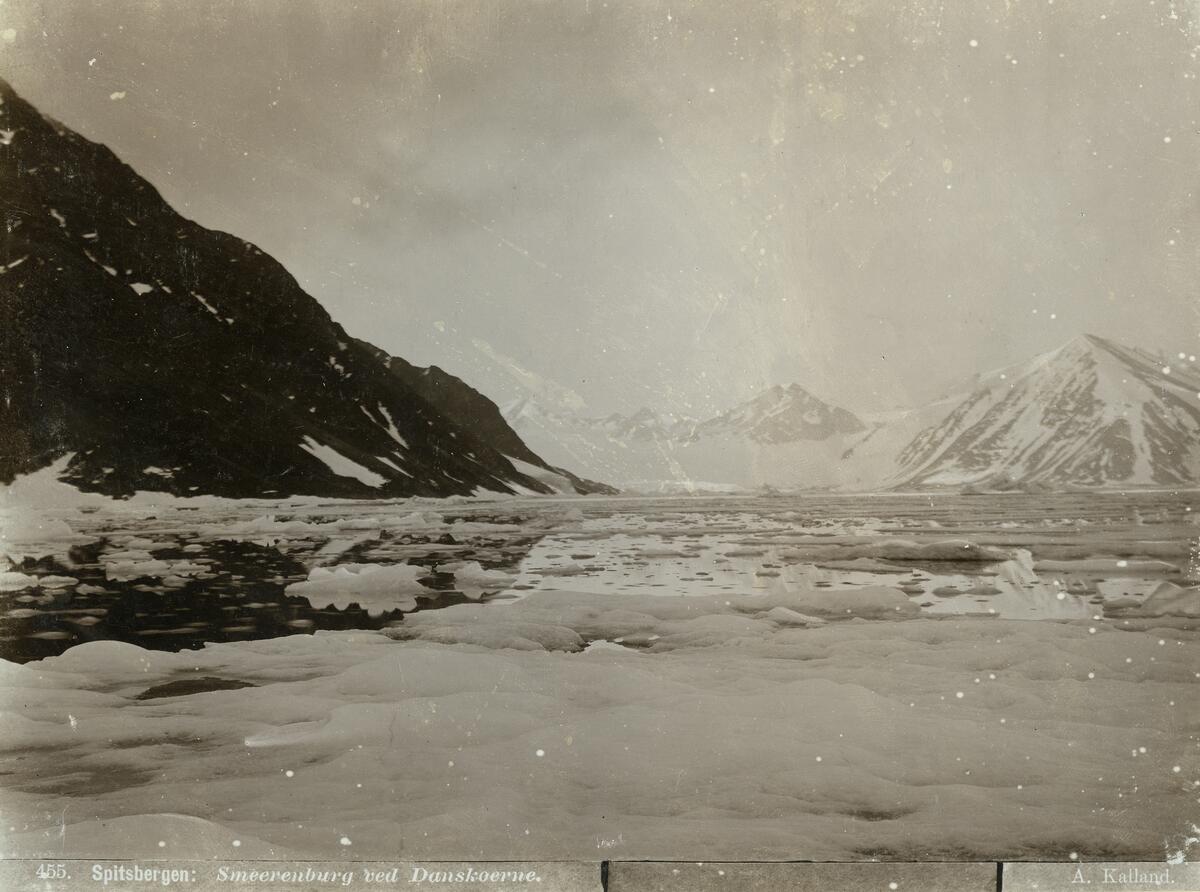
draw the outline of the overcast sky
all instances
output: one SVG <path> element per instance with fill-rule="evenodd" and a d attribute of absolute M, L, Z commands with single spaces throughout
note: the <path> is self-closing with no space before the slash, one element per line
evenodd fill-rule
<path fill-rule="evenodd" d="M 639 407 L 701 414 L 792 380 L 853 410 L 873 410 L 926 398 L 973 373 L 1024 359 L 1086 331 L 1155 349 L 1196 351 L 1200 333 L 1199 3 L 1195 0 L 899 0 L 808 0 L 385 2 L 277 0 L 149 3 L 122 0 L 0 1 L 0 74 L 45 112 L 114 149 L 189 217 L 256 242 L 288 267 L 349 331 L 420 364 L 438 363 L 502 402 L 530 387 L 598 413 Z"/>

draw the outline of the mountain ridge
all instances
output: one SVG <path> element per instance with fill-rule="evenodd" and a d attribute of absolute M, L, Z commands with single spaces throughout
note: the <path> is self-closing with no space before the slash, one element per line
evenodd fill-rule
<path fill-rule="evenodd" d="M 898 478 L 904 485 L 980 485 L 997 478 L 1051 486 L 1166 485 L 1200 483 L 1200 378 L 1193 369 L 1168 365 L 1148 352 L 1085 333 L 1052 350 L 984 377 L 943 419 L 921 431 L 898 455 Z"/>
<path fill-rule="evenodd" d="M 843 419 L 844 424 L 813 425 L 809 430 L 787 423 L 764 430 L 761 426 L 789 414 L 774 411 L 782 401 L 802 409 L 810 395 L 800 384 L 777 385 L 707 420 L 670 419 L 645 408 L 634 415 L 582 420 L 540 409 L 534 399 L 506 406 L 506 416 L 547 455 L 565 443 L 575 463 L 584 467 L 598 461 L 613 480 L 629 473 L 631 456 L 653 470 L 636 486 L 707 487 L 730 483 L 745 488 L 764 485 L 856 491 L 965 488 L 1087 488 L 1200 484 L 1200 376 L 1190 359 L 1167 369 L 1166 358 L 1092 334 L 1081 334 L 1058 347 L 1017 363 L 978 375 L 939 398 L 910 409 L 863 417 L 822 402 L 828 417 Z"/>
<path fill-rule="evenodd" d="M 800 440 L 823 440 L 836 434 L 854 434 L 866 430 L 866 425 L 856 416 L 844 408 L 824 402 L 795 382 L 786 386 L 777 385 L 699 425 L 696 431 L 697 435 L 742 434 L 760 443 L 782 443 Z"/>
<path fill-rule="evenodd" d="M 483 429 L 461 409 L 485 398 L 451 376 L 438 375 L 448 406 L 438 407 L 434 391 L 414 385 L 415 367 L 385 364 L 379 350 L 349 336 L 279 263 L 249 242 L 185 219 L 165 202 L 159 192 L 108 149 L 41 115 L 0 78 L 0 174 L 7 186 L 0 202 L 6 225 L 0 244 L 0 481 L 43 466 L 66 453 L 74 454 L 63 478 L 81 488 L 122 496 L 140 489 L 237 497 L 282 494 L 364 497 L 468 495 L 480 490 L 508 493 L 557 491 L 542 473 L 564 478 L 576 492 L 607 490 L 547 464 L 527 448 L 514 458 L 538 469 L 536 477 L 522 471 L 486 438 L 497 434 L 494 416 Z M 503 445 L 513 449 L 520 439 L 508 429 Z"/>
<path fill-rule="evenodd" d="M 827 469 L 846 446 L 845 440 L 866 431 L 868 427 L 853 413 L 819 400 L 798 383 L 773 386 L 725 411 L 704 419 L 666 414 L 644 407 L 630 414 L 612 413 L 602 417 L 590 417 L 544 406 L 534 395 L 508 403 L 504 408 L 505 416 L 517 431 L 544 453 L 592 470 L 597 475 L 637 489 L 728 489 L 734 486 L 757 486 L 769 483 L 826 485 Z"/>

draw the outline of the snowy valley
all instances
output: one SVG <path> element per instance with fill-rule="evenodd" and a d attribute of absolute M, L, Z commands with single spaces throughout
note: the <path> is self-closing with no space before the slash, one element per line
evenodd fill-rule
<path fill-rule="evenodd" d="M 512 426 L 541 453 L 631 490 L 692 492 L 745 490 L 761 487 L 807 490 L 875 491 L 950 488 L 1000 491 L 1027 488 L 1047 490 L 1147 487 L 1195 487 L 1200 485 L 1200 374 L 1193 354 L 1167 358 L 1084 334 L 1056 350 L 976 378 L 944 397 L 917 408 L 861 417 L 821 401 L 797 385 L 772 388 L 756 398 L 705 421 L 662 416 L 647 408 L 630 416 L 589 418 L 562 408 L 546 409 L 535 396 L 509 404 L 503 411 Z"/>

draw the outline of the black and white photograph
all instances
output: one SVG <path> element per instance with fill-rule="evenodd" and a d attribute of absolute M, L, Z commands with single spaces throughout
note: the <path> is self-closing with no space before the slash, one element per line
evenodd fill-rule
<path fill-rule="evenodd" d="M 87 859 L 175 862 L 679 862 L 732 890 L 722 862 L 1135 862 L 1182 870 L 1200 854 L 1200 2 L 1185 0 L 2 0 L 0 37 L 0 858 L 38 866 Z M 878 868 L 864 889 L 916 889 Z M 398 884 L 454 885 L 422 867 Z"/>

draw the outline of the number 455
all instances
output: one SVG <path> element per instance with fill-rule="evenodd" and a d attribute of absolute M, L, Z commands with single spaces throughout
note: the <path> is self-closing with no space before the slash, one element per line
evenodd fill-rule
<path fill-rule="evenodd" d="M 67 879 L 66 867 L 65 864 L 50 864 L 40 863 L 36 871 L 36 877 L 39 879 Z"/>

